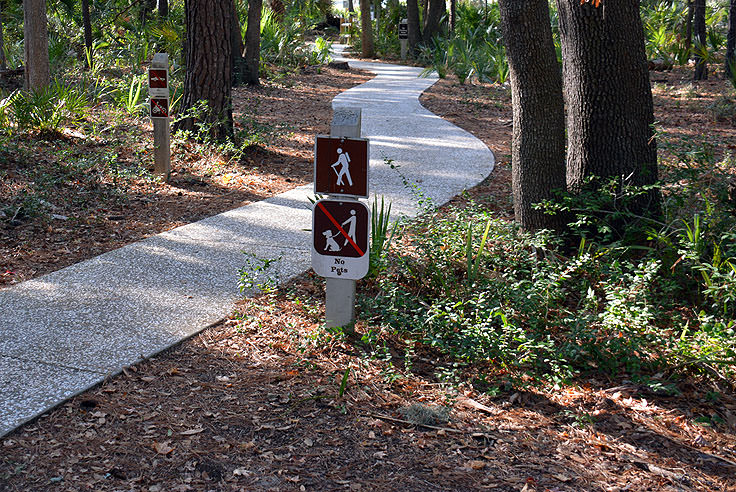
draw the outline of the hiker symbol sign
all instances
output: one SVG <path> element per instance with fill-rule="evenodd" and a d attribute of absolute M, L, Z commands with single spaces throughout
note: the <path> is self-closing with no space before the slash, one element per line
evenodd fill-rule
<path fill-rule="evenodd" d="M 369 158 L 368 139 L 339 137 L 317 136 L 315 142 L 315 171 L 314 192 L 319 194 L 343 195 L 368 198 L 368 166 Z"/>
<path fill-rule="evenodd" d="M 369 265 L 369 211 L 367 206 L 361 202 L 349 200 L 344 201 L 325 199 L 317 202 L 314 207 L 312 231 L 312 266 L 316 273 L 324 277 L 358 280 L 367 274 Z"/>

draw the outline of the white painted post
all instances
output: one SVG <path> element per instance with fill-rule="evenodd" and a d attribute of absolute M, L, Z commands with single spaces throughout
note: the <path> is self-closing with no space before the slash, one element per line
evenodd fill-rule
<path fill-rule="evenodd" d="M 170 118 L 153 118 L 154 138 L 154 173 L 164 176 L 165 181 L 168 181 L 171 173 L 170 129 Z M 150 68 L 159 69 L 169 69 L 168 53 L 156 53 L 153 58 Z"/>
<path fill-rule="evenodd" d="M 354 333 L 353 323 L 355 319 L 355 304 L 356 280 L 327 277 L 326 282 L 326 327 L 343 327 L 349 333 Z M 331 136 L 354 138 L 361 138 L 361 108 L 349 107 L 341 107 L 334 110 L 331 126 Z"/>

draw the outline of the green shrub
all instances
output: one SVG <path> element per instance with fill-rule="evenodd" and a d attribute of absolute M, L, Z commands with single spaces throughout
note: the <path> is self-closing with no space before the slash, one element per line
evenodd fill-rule
<path fill-rule="evenodd" d="M 497 6 L 480 9 L 468 4 L 460 4 L 458 8 L 458 22 L 455 30 L 451 37 L 440 34 L 434 37 L 429 44 L 421 45 L 419 51 L 419 61 L 429 66 L 422 74 L 427 75 L 434 70 L 441 79 L 448 73 L 454 73 L 462 84 L 471 79 L 475 79 L 481 82 L 490 82 L 505 83 L 510 73 L 501 37 Z"/>
<path fill-rule="evenodd" d="M 546 231 L 530 234 L 474 205 L 426 214 L 404 227 L 399 249 L 394 249 L 375 282 L 375 291 L 361 299 L 363 312 L 370 312 L 375 323 L 404 338 L 428 345 L 459 361 L 494 365 L 515 374 L 539 380 L 554 381 L 592 372 L 646 376 L 664 372 L 672 377 L 695 373 L 710 377 L 736 379 L 736 340 L 733 336 L 736 321 L 736 220 L 719 197 L 719 191 L 706 182 L 676 190 L 667 184 L 662 218 L 633 220 L 625 205 L 616 211 L 634 230 L 615 235 L 603 219 L 612 215 L 612 201 L 591 196 L 578 197 L 577 218 L 565 237 Z M 699 174 L 729 168 L 700 153 Z M 698 187 L 703 186 L 710 194 L 693 201 L 693 193 L 706 193 Z M 652 190 L 625 190 L 632 197 Z M 683 183 L 680 174 L 674 174 L 672 184 Z"/>
<path fill-rule="evenodd" d="M 43 133 L 58 134 L 63 125 L 76 125 L 86 117 L 88 109 L 88 102 L 83 91 L 72 85 L 66 85 L 56 80 L 49 85 L 39 90 L 30 92 L 20 92 L 11 100 L 10 105 L 13 116 L 13 121 L 19 130 L 37 130 Z"/>

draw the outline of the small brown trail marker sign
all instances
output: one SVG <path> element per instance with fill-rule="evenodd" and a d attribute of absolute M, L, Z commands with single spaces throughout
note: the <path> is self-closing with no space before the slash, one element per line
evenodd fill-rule
<path fill-rule="evenodd" d="M 148 73 L 149 77 L 149 89 L 152 89 L 151 94 L 155 97 L 168 97 L 169 94 L 168 89 L 168 69 L 160 69 L 150 68 Z M 166 89 L 158 93 L 155 91 L 158 89 Z"/>
<path fill-rule="evenodd" d="M 318 194 L 343 195 L 347 196 L 368 198 L 369 139 L 322 136 L 317 136 L 315 142 L 315 171 L 314 192 Z"/>
<path fill-rule="evenodd" d="M 148 72 L 150 107 L 150 118 L 169 118 L 169 103 L 168 68 L 158 68 L 150 67 Z"/>
<path fill-rule="evenodd" d="M 335 200 L 326 199 L 316 202 L 314 207 L 312 232 L 312 265 L 315 272 L 321 276 L 331 278 L 339 278 L 355 280 L 362 278 L 367 274 L 369 267 L 369 240 L 370 214 L 367 206 L 361 202 L 350 200 Z"/>
<path fill-rule="evenodd" d="M 169 99 L 150 99 L 151 113 L 151 118 L 169 118 Z"/>

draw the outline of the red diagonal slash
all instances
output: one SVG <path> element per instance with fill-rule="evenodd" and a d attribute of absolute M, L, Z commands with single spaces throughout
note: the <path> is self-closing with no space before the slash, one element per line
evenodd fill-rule
<path fill-rule="evenodd" d="M 353 240 L 330 213 L 326 209 L 321 202 L 316 203 L 319 207 L 330 220 L 338 229 L 354 248 L 358 252 L 361 257 L 365 254 L 361 249 Z"/>
<path fill-rule="evenodd" d="M 153 103 L 160 113 L 161 113 L 165 116 L 167 116 L 164 107 L 160 103 L 155 100 L 153 100 Z"/>

